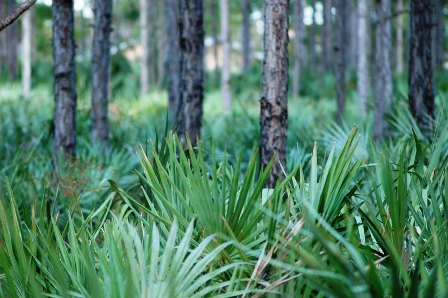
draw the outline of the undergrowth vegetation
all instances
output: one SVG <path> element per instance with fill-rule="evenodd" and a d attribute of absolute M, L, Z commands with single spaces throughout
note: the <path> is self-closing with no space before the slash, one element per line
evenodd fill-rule
<path fill-rule="evenodd" d="M 448 112 L 440 95 L 434 133 L 430 140 L 425 139 L 410 115 L 404 101 L 398 98 L 389 118 L 389 138 L 374 142 L 371 138 L 370 116 L 362 122 L 356 115 L 341 127 L 332 124 L 334 100 L 305 98 L 290 100 L 289 157 L 284 179 L 273 190 L 264 187 L 270 168 L 260 169 L 258 153 L 258 105 L 251 93 L 241 94 L 248 99 L 237 103 L 232 114 L 223 115 L 215 108 L 219 103 L 219 93 L 207 92 L 203 138 L 195 147 L 184 148 L 174 134 L 165 131 L 165 94 L 155 92 L 148 98 L 133 101 L 117 98 L 111 105 L 111 148 L 94 148 L 89 143 L 88 104 L 81 100 L 79 111 L 78 158 L 54 170 L 51 161 L 51 95 L 44 89 L 32 93 L 36 98 L 25 105 L 17 99 L 18 87 L 12 86 L 8 92 L 2 90 L 0 110 L 0 285 L 0 297 L 266 297 L 447 297 L 448 274 Z M 354 101 L 347 108 L 356 109 Z"/>

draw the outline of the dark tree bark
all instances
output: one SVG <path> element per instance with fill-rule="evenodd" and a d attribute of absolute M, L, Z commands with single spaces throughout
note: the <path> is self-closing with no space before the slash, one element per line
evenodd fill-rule
<path fill-rule="evenodd" d="M 387 127 L 385 119 L 385 113 L 390 110 L 393 95 L 392 76 L 391 53 L 392 55 L 391 18 L 391 5 L 390 0 L 376 0 L 377 25 L 375 39 L 375 71 L 374 94 L 374 115 L 375 119 L 374 138 L 376 139 L 384 137 L 387 132 Z"/>
<path fill-rule="evenodd" d="M 433 24 L 433 11 L 434 5 L 433 0 L 420 0 L 418 1 L 410 1 L 410 35 L 409 74 L 409 102 L 411 111 L 427 137 L 431 135 L 433 123 L 435 116 L 435 101 L 432 56 L 432 51 L 431 32 Z"/>
<path fill-rule="evenodd" d="M 288 121 L 287 96 L 288 90 L 288 20 L 289 0 L 264 0 L 264 56 L 262 81 L 263 93 L 260 104 L 261 108 L 260 116 L 261 136 L 261 163 L 263 167 L 267 166 L 273 157 L 275 161 L 267 183 L 267 187 L 273 188 L 282 174 L 282 167 L 286 169 L 286 136 Z"/>
<path fill-rule="evenodd" d="M 76 101 L 75 78 L 75 66 L 74 61 L 75 53 L 74 30 L 74 21 L 73 0 L 53 0 L 52 5 L 53 31 L 53 48 L 54 70 L 54 91 L 55 99 L 54 122 L 54 158 L 56 163 L 60 153 L 71 156 L 75 156 L 76 150 Z"/>
<path fill-rule="evenodd" d="M 251 50 L 250 37 L 250 17 L 251 9 L 250 0 L 242 0 L 242 12 L 243 16 L 242 27 L 242 45 L 243 67 L 243 73 L 248 74 L 250 70 L 251 66 L 251 58 L 250 54 Z"/>
<path fill-rule="evenodd" d="M 15 1 L 9 0 L 3 0 L 0 4 L 0 18 L 1 16 L 0 25 L 0 32 L 2 31 L 14 23 L 23 13 L 29 9 L 35 4 L 37 0 L 30 0 L 22 2 L 18 7 L 11 11 L 7 13 L 6 12 L 8 3 L 16 4 L 15 3 Z"/>
<path fill-rule="evenodd" d="M 332 47 L 332 16 L 331 9 L 332 7 L 331 0 L 323 0 L 323 15 L 324 19 L 323 32 L 323 54 L 322 59 L 325 70 L 328 71 L 332 69 L 333 62 L 332 56 L 333 58 Z"/>
<path fill-rule="evenodd" d="M 303 42 L 304 36 L 304 31 L 305 27 L 303 22 L 304 14 L 304 10 L 305 4 L 304 0 L 294 0 L 293 12 L 294 16 L 294 29 L 295 33 L 294 40 L 294 73 L 292 87 L 293 96 L 298 97 L 300 90 L 300 84 L 302 67 L 302 63 L 304 55 L 304 46 Z"/>
<path fill-rule="evenodd" d="M 166 0 L 166 11 L 167 15 L 166 19 L 167 37 L 167 57 L 170 59 L 167 61 L 168 75 L 168 110 L 169 124 L 171 128 L 176 128 L 179 124 L 179 118 L 181 111 L 181 92 L 180 94 L 181 86 L 181 54 L 180 50 L 179 15 L 179 0 Z"/>
<path fill-rule="evenodd" d="M 348 47 L 347 43 L 348 11 L 348 4 L 346 0 L 334 0 L 336 9 L 336 43 L 334 48 L 335 50 L 335 68 L 337 84 L 336 88 L 337 96 L 337 112 L 336 119 L 338 124 L 342 123 L 344 113 L 345 109 L 346 94 L 345 87 L 346 67 L 347 47 Z"/>
<path fill-rule="evenodd" d="M 92 133 L 91 137 L 94 144 L 98 144 L 107 145 L 109 138 L 108 115 L 108 96 L 109 82 L 110 60 L 110 37 L 112 29 L 112 0 L 94 1 L 94 30 L 92 46 L 92 112 L 91 116 L 92 126 Z"/>
<path fill-rule="evenodd" d="M 181 81 L 181 100 L 183 107 L 182 116 L 179 120 L 179 124 L 178 133 L 181 139 L 185 142 L 187 135 L 188 135 L 192 144 L 195 144 L 200 136 L 202 121 L 204 89 L 204 31 L 203 0 L 182 0 L 180 31 L 180 46 L 182 58 Z"/>

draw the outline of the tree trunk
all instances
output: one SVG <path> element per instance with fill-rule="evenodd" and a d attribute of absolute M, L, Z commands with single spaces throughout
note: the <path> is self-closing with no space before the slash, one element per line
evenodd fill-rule
<path fill-rule="evenodd" d="M 287 94 L 288 92 L 288 20 L 289 0 L 264 0 L 264 56 L 262 80 L 262 85 L 263 93 L 260 104 L 261 108 L 260 116 L 261 136 L 261 163 L 263 167 L 267 166 L 273 157 L 275 161 L 266 186 L 272 189 L 282 175 L 282 167 L 286 169 L 286 136 L 288 121 Z"/>
<path fill-rule="evenodd" d="M 158 26 L 158 0 L 146 0 L 149 2 L 147 6 L 149 10 L 148 13 L 148 27 L 149 33 L 148 53 L 149 59 L 148 57 L 149 69 L 149 86 L 157 86 L 158 79 L 157 74 L 158 76 L 158 64 L 157 62 L 159 58 L 158 45 L 159 41 L 157 33 L 159 29 Z M 151 46 L 149 46 L 150 42 Z"/>
<path fill-rule="evenodd" d="M 213 46 L 214 68 L 214 80 L 216 84 L 219 80 L 220 75 L 219 70 L 219 64 L 218 47 L 219 43 L 217 18 L 213 17 L 212 19 L 211 17 L 211 31 L 213 42 Z M 215 16 L 217 16 L 219 12 L 218 5 L 218 1 L 214 0 L 210 2 L 210 15 Z"/>
<path fill-rule="evenodd" d="M 223 55 L 222 60 L 222 71 L 221 82 L 222 94 L 224 110 L 228 112 L 232 110 L 232 101 L 230 84 L 231 74 L 231 67 L 230 63 L 231 47 L 229 29 L 228 1 L 229 0 L 220 0 L 221 22 L 221 31 L 222 51 Z"/>
<path fill-rule="evenodd" d="M 300 91 L 300 82 L 301 78 L 302 64 L 304 52 L 304 46 L 303 42 L 304 36 L 304 22 L 303 24 L 305 1 L 303 0 L 294 0 L 294 28 L 295 33 L 294 40 L 294 73 L 292 89 L 293 89 L 293 96 L 298 98 Z"/>
<path fill-rule="evenodd" d="M 317 26 L 316 17 L 317 13 L 316 8 L 316 0 L 312 0 L 312 23 L 310 37 L 310 42 L 309 47 L 310 45 L 309 55 L 310 61 L 309 65 L 314 72 L 317 72 L 318 68 L 317 53 Z"/>
<path fill-rule="evenodd" d="M 431 33 L 433 22 L 433 11 L 434 5 L 432 0 L 422 0 L 418 1 L 410 1 L 410 36 L 409 75 L 409 100 L 411 112 L 427 137 L 431 135 L 435 114 L 434 85 L 433 74 Z"/>
<path fill-rule="evenodd" d="M 141 49 L 140 74 L 140 87 L 141 95 L 143 96 L 149 94 L 150 82 L 150 62 L 149 39 L 149 0 L 140 0 L 140 36 Z"/>
<path fill-rule="evenodd" d="M 169 61 L 167 61 L 168 75 L 168 114 L 170 127 L 174 129 L 179 125 L 179 119 L 181 111 L 181 98 L 180 100 L 181 92 L 181 57 L 179 40 L 180 42 L 179 23 L 179 0 L 166 0 L 166 10 L 167 16 L 166 20 L 167 32 L 167 57 L 169 57 Z"/>
<path fill-rule="evenodd" d="M 6 28 L 4 33 L 5 35 L 6 58 L 6 62 L 8 74 L 9 81 L 13 81 L 17 79 L 18 75 L 18 57 L 17 52 L 19 41 L 19 34 L 20 36 L 19 27 L 19 23 L 15 23 Z M 6 9 L 8 15 L 16 8 L 16 0 L 1 0 L 6 2 Z"/>
<path fill-rule="evenodd" d="M 335 69 L 337 84 L 336 88 L 337 96 L 337 110 L 336 119 L 338 124 L 342 124 L 343 117 L 345 109 L 345 95 L 346 97 L 345 87 L 346 59 L 347 43 L 348 9 L 346 0 L 335 0 L 336 14 L 336 44 L 334 48 L 335 50 Z"/>
<path fill-rule="evenodd" d="M 204 31 L 203 0 L 182 0 L 180 35 L 181 33 L 180 44 L 182 58 L 181 81 L 181 100 L 183 107 L 183 114 L 180 120 L 179 135 L 184 144 L 188 135 L 192 144 L 196 143 L 200 135 L 202 121 L 204 89 Z"/>
<path fill-rule="evenodd" d="M 76 150 L 76 112 L 75 67 L 74 61 L 75 55 L 74 28 L 74 21 L 73 0 L 53 0 L 52 5 L 53 29 L 53 48 L 54 70 L 54 91 L 55 99 L 54 122 L 54 159 L 56 164 L 60 153 L 71 156 L 75 156 Z"/>
<path fill-rule="evenodd" d="M 387 130 L 385 119 L 385 113 L 390 110 L 393 94 L 391 57 L 392 49 L 391 26 L 391 5 L 390 0 L 376 0 L 377 23 L 375 39 L 375 75 L 374 98 L 374 110 L 375 118 L 374 139 L 383 138 Z"/>
<path fill-rule="evenodd" d="M 404 69 L 404 64 L 403 37 L 403 28 L 404 18 L 403 14 L 399 14 L 397 17 L 396 28 L 396 70 L 399 74 L 403 73 Z M 398 0 L 397 3 L 397 11 L 403 11 L 403 0 Z"/>
<path fill-rule="evenodd" d="M 347 0 L 348 10 L 348 18 L 347 39 L 349 43 L 349 47 L 347 51 L 347 55 L 346 59 L 347 67 L 351 70 L 355 70 L 357 66 L 358 42 L 357 38 L 358 38 L 357 32 L 358 24 L 357 5 L 351 0 Z"/>
<path fill-rule="evenodd" d="M 22 18 L 22 79 L 22 93 L 25 100 L 29 100 L 30 96 L 31 88 L 31 81 L 32 47 L 32 31 L 33 23 L 32 25 L 33 17 L 33 13 L 32 15 L 33 10 L 32 9 L 27 12 L 25 12 Z"/>
<path fill-rule="evenodd" d="M 248 74 L 250 70 L 251 66 L 250 47 L 250 17 L 251 9 L 250 0 L 242 0 L 242 12 L 243 16 L 242 25 L 242 45 L 243 67 L 243 72 L 244 74 Z"/>
<path fill-rule="evenodd" d="M 166 47 L 167 37 L 164 30 L 164 25 L 166 22 L 165 4 L 161 1 L 157 1 L 157 6 L 159 11 L 158 22 L 157 38 L 158 42 L 157 46 L 158 50 L 157 69 L 157 85 L 161 88 L 163 86 L 165 78 L 166 62 L 167 57 L 166 54 Z"/>
<path fill-rule="evenodd" d="M 107 145 L 109 139 L 108 116 L 108 96 L 109 82 L 110 60 L 110 36 L 112 29 L 112 10 L 113 0 L 96 0 L 94 3 L 94 30 L 92 48 L 92 112 L 91 116 L 92 126 L 92 143 L 97 144 Z"/>
<path fill-rule="evenodd" d="M 324 20 L 323 31 L 323 62 L 325 70 L 327 71 L 331 70 L 333 64 L 332 53 L 332 16 L 331 9 L 332 7 L 331 0 L 323 0 L 323 16 Z"/>
<path fill-rule="evenodd" d="M 369 59 L 370 57 L 370 0 L 359 0 L 357 12 L 358 12 L 358 26 L 357 30 L 358 38 L 358 49 L 357 72 L 357 85 L 359 104 L 359 110 L 362 115 L 366 115 L 369 98 L 370 84 L 370 75 L 369 77 L 370 63 Z"/>

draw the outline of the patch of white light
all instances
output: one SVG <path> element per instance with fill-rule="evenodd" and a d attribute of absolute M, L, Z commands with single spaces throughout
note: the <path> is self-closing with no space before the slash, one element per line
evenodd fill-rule
<path fill-rule="evenodd" d="M 79 12 L 83 11 L 82 12 L 84 18 L 92 18 L 93 16 L 93 12 L 89 5 L 86 5 L 86 1 L 84 0 L 78 0 L 74 1 L 74 10 Z M 52 4 L 52 0 L 39 0 L 36 2 L 50 6 Z"/>

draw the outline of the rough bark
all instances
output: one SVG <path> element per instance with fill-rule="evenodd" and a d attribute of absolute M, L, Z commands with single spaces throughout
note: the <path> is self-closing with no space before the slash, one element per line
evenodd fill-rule
<path fill-rule="evenodd" d="M 410 1 L 410 39 L 409 43 L 410 47 L 409 62 L 409 101 L 411 112 L 428 138 L 431 134 L 435 112 L 434 85 L 432 59 L 432 53 L 431 32 L 433 24 L 433 11 L 434 5 L 433 0 L 421 0 L 419 1 Z"/>
<path fill-rule="evenodd" d="M 250 17 L 251 9 L 250 0 L 242 0 L 242 14 L 243 18 L 242 23 L 242 46 L 243 68 L 243 73 L 248 74 L 250 70 L 251 66 L 251 58 L 250 54 L 251 50 L 250 37 Z"/>
<path fill-rule="evenodd" d="M 53 0 L 52 5 L 53 31 L 53 48 L 54 70 L 54 93 L 55 99 L 54 122 L 54 159 L 56 164 L 60 153 L 71 156 L 75 156 L 76 150 L 76 101 L 75 78 L 75 66 L 74 62 L 75 54 L 74 29 L 74 21 L 73 0 Z"/>
<path fill-rule="evenodd" d="M 223 102 L 224 110 L 228 112 L 232 110 L 232 100 L 230 84 L 231 76 L 231 67 L 230 63 L 231 55 L 231 49 L 229 23 L 228 0 L 220 0 L 220 10 L 221 30 L 222 52 L 222 73 L 221 80 L 222 98 Z"/>
<path fill-rule="evenodd" d="M 332 15 L 331 11 L 332 5 L 331 0 L 323 0 L 323 16 L 324 20 L 323 31 L 323 55 L 322 57 L 325 70 L 330 71 L 333 65 L 332 52 Z"/>
<path fill-rule="evenodd" d="M 7 27 L 11 25 L 25 12 L 29 9 L 35 4 L 37 0 L 29 0 L 21 3 L 16 9 L 9 11 L 6 15 L 2 15 L 2 19 L 0 22 L 0 32 L 7 28 Z M 10 3 L 11 4 L 15 4 L 15 1 L 7 0 L 1 0 L 6 2 L 6 4 Z"/>
<path fill-rule="evenodd" d="M 140 36 L 141 50 L 140 73 L 140 91 L 142 96 L 149 94 L 150 84 L 150 62 L 149 39 L 149 0 L 139 0 L 140 8 Z"/>
<path fill-rule="evenodd" d="M 262 80 L 262 86 L 263 92 L 260 105 L 261 146 L 261 163 L 263 167 L 267 166 L 273 157 L 275 161 L 267 183 L 267 187 L 273 188 L 282 174 L 282 167 L 286 169 L 286 136 L 288 121 L 287 96 L 288 90 L 288 20 L 289 0 L 264 0 L 264 56 Z"/>
<path fill-rule="evenodd" d="M 22 94 L 25 100 L 29 100 L 30 96 L 31 88 L 31 78 L 32 44 L 32 29 L 33 25 L 32 23 L 33 19 L 32 10 L 30 10 L 23 15 L 22 20 Z"/>
<path fill-rule="evenodd" d="M 294 29 L 295 33 L 294 40 L 294 72 L 292 88 L 293 96 L 298 97 L 300 92 L 300 82 L 301 78 L 302 64 L 304 53 L 304 46 L 303 42 L 304 36 L 304 31 L 305 27 L 303 22 L 304 14 L 305 0 L 294 0 L 293 12 L 294 18 Z"/>
<path fill-rule="evenodd" d="M 359 0 L 357 9 L 358 17 L 358 26 L 357 30 L 358 38 L 358 49 L 357 72 L 357 85 L 359 105 L 359 110 L 362 115 L 366 115 L 369 97 L 370 85 L 370 75 L 369 77 L 370 66 L 370 0 Z"/>
<path fill-rule="evenodd" d="M 98 144 L 107 145 L 109 140 L 108 113 L 108 95 L 109 83 L 110 61 L 110 37 L 112 29 L 112 0 L 94 1 L 94 29 L 92 47 L 92 112 L 91 116 L 92 134 L 91 136 L 93 144 Z"/>
<path fill-rule="evenodd" d="M 181 83 L 181 57 L 179 40 L 180 42 L 179 23 L 179 0 L 166 0 L 166 11 L 167 15 L 166 19 L 167 37 L 167 57 L 169 57 L 169 61 L 167 61 L 168 75 L 168 110 L 169 124 L 171 128 L 176 128 L 179 124 L 179 118 L 181 110 L 181 101 L 180 97 Z"/>
<path fill-rule="evenodd" d="M 375 139 L 384 137 L 387 132 L 387 127 L 385 119 L 385 113 L 389 111 L 391 105 L 393 93 L 391 57 L 392 49 L 391 26 L 391 5 L 390 0 L 376 0 L 377 25 L 375 39 L 375 73 L 374 96 L 374 114 L 375 120 L 374 135 Z"/>
<path fill-rule="evenodd" d="M 396 22 L 396 70 L 399 74 L 403 73 L 404 69 L 404 65 L 403 36 L 403 28 L 404 18 L 403 14 L 399 14 L 397 17 Z M 403 0 L 398 0 L 397 3 L 397 11 L 403 11 Z"/>
<path fill-rule="evenodd" d="M 346 93 L 345 89 L 346 65 L 346 58 L 347 46 L 348 48 L 346 37 L 347 37 L 348 15 L 348 5 L 346 0 L 334 0 L 336 9 L 336 43 L 334 48 L 335 50 L 335 69 L 336 77 L 337 85 L 336 83 L 337 103 L 337 112 L 336 117 L 337 123 L 342 124 L 343 117 L 345 109 Z"/>
<path fill-rule="evenodd" d="M 183 107 L 182 116 L 179 122 L 179 127 L 178 132 L 181 139 L 185 143 L 187 135 L 188 135 L 192 144 L 195 144 L 200 136 L 203 108 L 202 106 L 204 94 L 204 31 L 203 0 L 182 0 L 180 32 L 180 45 L 182 57 L 181 82 L 181 100 Z"/>

